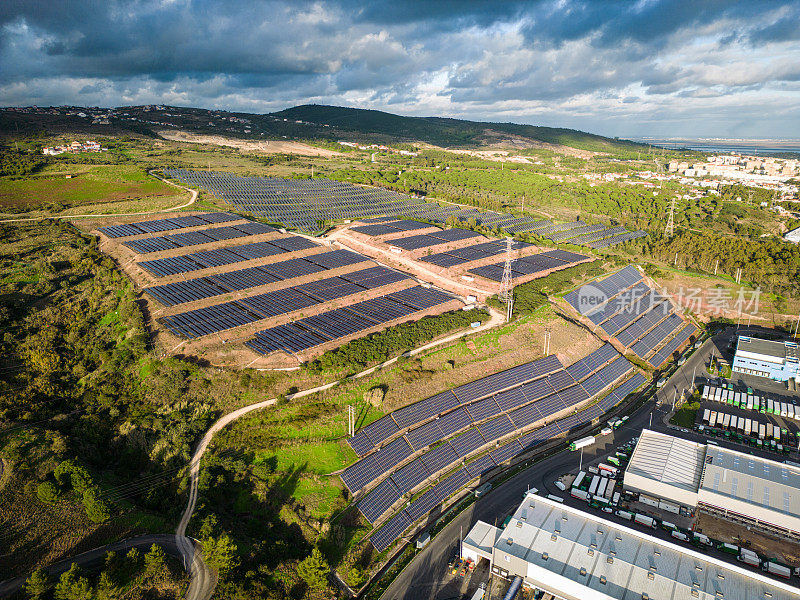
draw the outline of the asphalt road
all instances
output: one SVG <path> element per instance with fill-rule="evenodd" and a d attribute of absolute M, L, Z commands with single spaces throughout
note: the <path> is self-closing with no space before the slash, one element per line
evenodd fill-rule
<path fill-rule="evenodd" d="M 552 493 L 564 496 L 553 484 L 561 474 L 577 470 L 581 459 L 580 453 L 566 450 L 533 465 L 500 485 L 460 514 L 439 533 L 396 578 L 381 597 L 385 600 L 443 600 L 461 597 L 461 578 L 450 578 L 448 571 L 448 560 L 458 549 L 460 536 L 465 536 L 477 520 L 499 524 L 518 507 L 525 491 L 532 487 L 538 488 L 540 494 Z M 704 438 L 696 434 L 680 432 L 668 428 L 664 420 L 671 410 L 673 395 L 691 387 L 693 375 L 708 377 L 703 366 L 709 362 L 712 351 L 718 356 L 725 350 L 734 336 L 746 332 L 744 328 L 738 331 L 733 327 L 706 341 L 673 375 L 654 397 L 630 416 L 627 422 L 609 435 L 600 437 L 595 445 L 584 449 L 582 459 L 583 467 L 599 462 L 617 447 L 637 436 L 644 427 L 699 441 Z M 586 504 L 576 500 L 574 505 L 586 508 Z M 617 520 L 614 516 L 603 513 L 602 517 Z M 469 589 L 478 585 L 479 581 L 472 581 Z M 567 502 L 572 503 L 573 499 L 567 495 Z M 669 537 L 654 531 L 654 535 Z"/>
<path fill-rule="evenodd" d="M 177 544 L 176 536 L 171 534 L 150 534 L 116 542 L 55 563 L 46 568 L 51 577 L 56 577 L 69 569 L 72 563 L 76 563 L 83 568 L 94 568 L 102 566 L 107 552 L 113 551 L 119 553 L 125 553 L 134 547 L 145 552 L 155 543 L 161 546 L 167 554 L 180 558 L 182 555 Z M 27 577 L 19 577 L 0 582 L 0 597 L 9 597 L 21 588 Z M 196 546 L 196 542 L 192 539 L 191 544 Z"/>

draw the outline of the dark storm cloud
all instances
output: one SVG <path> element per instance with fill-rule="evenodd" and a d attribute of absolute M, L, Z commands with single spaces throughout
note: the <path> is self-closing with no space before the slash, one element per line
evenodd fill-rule
<path fill-rule="evenodd" d="M 258 111 L 311 101 L 394 109 L 407 114 L 443 114 L 497 119 L 511 116 L 550 115 L 561 119 L 573 104 L 574 115 L 606 122 L 609 114 L 622 118 L 639 110 L 659 114 L 693 108 L 699 119 L 714 108 L 711 98 L 727 100 L 735 94 L 761 94 L 762 104 L 771 102 L 770 94 L 795 92 L 800 35 L 800 0 L 731 1 L 727 0 L 568 0 L 492 1 L 463 0 L 368 2 L 361 0 L 196 0 L 48 0 L 5 0 L 0 7 L 0 104 L 73 103 L 110 105 L 143 102 L 162 102 Z M 788 98 L 794 108 L 800 101 Z"/>

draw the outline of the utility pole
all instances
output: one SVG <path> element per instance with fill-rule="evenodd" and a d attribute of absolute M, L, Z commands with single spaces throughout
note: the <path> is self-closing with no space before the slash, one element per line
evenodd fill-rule
<path fill-rule="evenodd" d="M 582 464 L 583 452 L 583 448 L 581 448 L 580 451 L 580 457 L 579 468 L 579 472 L 582 471 Z"/>
<path fill-rule="evenodd" d="M 718 258 L 715 263 L 714 271 L 714 275 L 718 274 L 717 273 L 719 260 Z"/>
<path fill-rule="evenodd" d="M 665 236 L 672 237 L 674 234 L 674 217 L 675 199 L 673 196 L 670 208 L 667 224 L 665 228 Z"/>
<path fill-rule="evenodd" d="M 506 322 L 510 322 L 513 311 L 513 277 L 511 268 L 512 264 L 512 238 L 506 238 L 506 257 L 503 275 L 498 296 L 501 301 L 506 303 Z"/>

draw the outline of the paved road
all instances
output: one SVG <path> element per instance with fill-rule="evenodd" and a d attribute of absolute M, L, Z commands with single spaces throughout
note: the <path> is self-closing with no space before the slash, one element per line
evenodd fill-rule
<path fill-rule="evenodd" d="M 460 534 L 466 535 L 477 520 L 500 524 L 521 502 L 523 493 L 532 486 L 542 493 L 554 493 L 564 496 L 553 484 L 560 475 L 577 469 L 581 460 L 580 453 L 564 451 L 529 467 L 502 484 L 461 513 L 443 530 L 425 548 L 388 587 L 382 598 L 386 600 L 424 600 L 456 598 L 461 596 L 460 580 L 453 581 L 447 574 L 447 561 L 457 549 Z M 616 448 L 639 434 L 643 428 L 650 428 L 689 438 L 700 438 L 694 434 L 678 432 L 667 428 L 663 421 L 670 411 L 674 389 L 679 392 L 690 386 L 695 367 L 699 376 L 713 349 L 717 356 L 727 347 L 732 337 L 747 330 L 731 328 L 708 340 L 679 368 L 657 395 L 634 413 L 624 425 L 609 435 L 599 438 L 599 442 L 583 451 L 583 466 L 598 462 Z"/>
<path fill-rule="evenodd" d="M 131 549 L 136 548 L 143 551 L 149 549 L 154 543 L 160 545 L 166 553 L 180 558 L 181 554 L 177 546 L 176 536 L 169 534 L 150 534 L 124 540 L 82 553 L 74 557 L 57 562 L 46 569 L 51 577 L 58 576 L 69 569 L 73 562 L 84 568 L 92 568 L 102 566 L 106 553 L 111 551 L 119 553 L 124 553 Z M 12 579 L 0 582 L 0 597 L 9 597 L 22 587 L 27 578 L 22 577 Z M 190 544 L 195 545 L 196 540 L 190 540 Z"/>

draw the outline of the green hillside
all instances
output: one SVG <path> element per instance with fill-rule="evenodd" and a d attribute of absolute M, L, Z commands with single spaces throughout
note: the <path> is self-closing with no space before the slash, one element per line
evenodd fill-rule
<path fill-rule="evenodd" d="M 387 136 L 404 141 L 420 141 L 442 146 L 480 146 L 493 141 L 501 141 L 504 136 L 522 137 L 535 141 L 562 145 L 580 149 L 610 153 L 641 150 L 644 145 L 628 141 L 615 139 L 566 128 L 556 128 L 506 123 L 481 122 L 437 117 L 406 117 L 380 111 L 321 105 L 303 105 L 272 113 L 274 117 L 305 121 L 317 124 L 327 124 L 341 131 Z"/>

